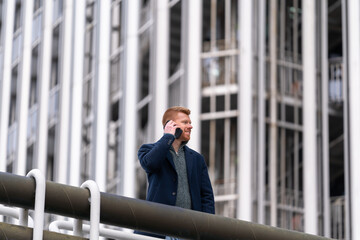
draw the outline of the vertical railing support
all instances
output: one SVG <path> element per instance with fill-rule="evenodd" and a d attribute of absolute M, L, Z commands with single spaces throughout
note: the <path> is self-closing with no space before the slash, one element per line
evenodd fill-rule
<path fill-rule="evenodd" d="M 43 238 L 43 233 L 44 227 L 43 225 L 45 209 L 45 197 L 46 183 L 44 175 L 43 175 L 39 169 L 32 169 L 27 175 L 27 177 L 31 177 L 35 179 L 35 185 L 36 183 L 35 191 L 35 195 L 34 218 L 34 222 L 33 239 L 36 240 L 42 240 Z M 28 226 L 28 211 L 27 209 L 23 209 L 20 213 L 20 220 L 19 220 L 21 225 Z"/>
<path fill-rule="evenodd" d="M 87 188 L 90 192 L 90 240 L 98 240 L 99 238 L 100 213 L 100 192 L 98 186 L 95 181 L 89 180 L 84 182 L 81 186 L 83 188 Z M 74 229 L 74 233 L 79 236 L 82 236 L 82 220 L 76 220 L 75 222 Z"/>

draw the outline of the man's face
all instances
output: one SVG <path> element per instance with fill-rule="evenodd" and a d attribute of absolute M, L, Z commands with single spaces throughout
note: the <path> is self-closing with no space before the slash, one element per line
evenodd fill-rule
<path fill-rule="evenodd" d="M 189 116 L 189 115 L 186 114 L 181 112 L 178 112 L 176 118 L 175 116 L 174 122 L 176 122 L 177 127 L 180 127 L 183 131 L 182 135 L 180 136 L 179 140 L 184 141 L 188 141 L 190 140 L 191 130 L 193 128 L 191 124 L 191 120 Z"/>

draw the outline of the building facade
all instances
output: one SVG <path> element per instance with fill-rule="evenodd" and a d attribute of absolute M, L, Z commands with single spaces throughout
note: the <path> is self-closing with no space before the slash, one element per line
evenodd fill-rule
<path fill-rule="evenodd" d="M 204 154 L 215 194 L 216 214 L 341 239 L 360 239 L 360 210 L 356 203 L 360 201 L 359 150 L 360 137 L 359 78 L 360 55 L 359 2 L 355 0 L 258 0 L 254 1 L 222 0 L 185 1 L 181 0 L 45 0 L 0 0 L 0 170 L 22 175 L 34 168 L 40 169 L 48 180 L 78 186 L 87 179 L 95 180 L 102 191 L 144 199 L 146 195 L 146 176 L 137 159 L 137 150 L 141 144 L 156 141 L 162 134 L 161 117 L 168 106 L 179 105 L 189 107 L 194 128 L 189 146 Z"/>

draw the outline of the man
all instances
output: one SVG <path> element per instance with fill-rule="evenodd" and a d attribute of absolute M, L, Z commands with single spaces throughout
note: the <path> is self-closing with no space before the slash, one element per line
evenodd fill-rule
<path fill-rule="evenodd" d="M 152 144 L 145 144 L 141 146 L 138 152 L 138 156 L 142 168 L 146 171 L 149 185 L 147 195 L 147 200 L 150 201 L 184 208 L 214 214 L 215 212 L 213 191 L 209 177 L 206 164 L 202 155 L 186 146 L 190 138 L 192 128 L 190 117 L 190 110 L 184 107 L 175 106 L 166 110 L 163 116 L 162 122 L 164 129 L 164 135 L 156 142 Z M 179 127 L 181 131 L 177 130 Z"/>

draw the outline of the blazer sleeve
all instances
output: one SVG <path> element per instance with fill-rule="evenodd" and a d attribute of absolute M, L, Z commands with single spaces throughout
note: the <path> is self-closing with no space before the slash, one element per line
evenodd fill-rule
<path fill-rule="evenodd" d="M 152 144 L 145 144 L 140 147 L 138 151 L 138 158 L 143 169 L 148 173 L 154 172 L 161 168 L 166 158 L 168 152 L 175 138 L 174 135 L 170 134 L 164 134 L 162 138 L 159 139 L 156 143 Z"/>
<path fill-rule="evenodd" d="M 210 179 L 208 174 L 208 170 L 203 157 L 202 158 L 202 162 L 201 181 L 201 198 L 202 212 L 211 213 L 211 214 L 215 214 L 215 206 L 213 190 L 212 188 Z"/>

